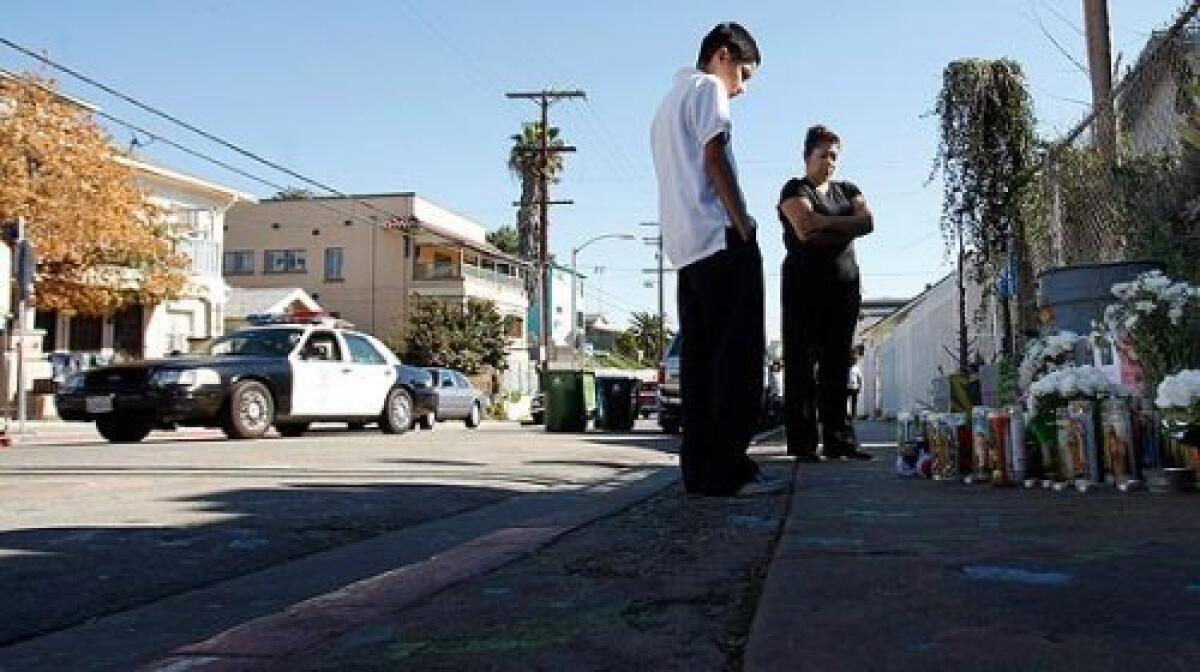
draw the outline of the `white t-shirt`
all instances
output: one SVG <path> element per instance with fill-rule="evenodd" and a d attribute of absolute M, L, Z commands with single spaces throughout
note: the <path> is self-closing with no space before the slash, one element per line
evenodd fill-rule
<path fill-rule="evenodd" d="M 659 195 L 659 220 L 666 258 L 678 269 L 726 249 L 725 230 L 733 224 L 704 167 L 703 152 L 705 145 L 722 132 L 731 139 L 730 101 L 726 88 L 718 77 L 687 67 L 676 74 L 672 88 L 658 108 L 652 124 L 651 142 Z M 730 142 L 725 145 L 728 159 L 737 175 Z"/>

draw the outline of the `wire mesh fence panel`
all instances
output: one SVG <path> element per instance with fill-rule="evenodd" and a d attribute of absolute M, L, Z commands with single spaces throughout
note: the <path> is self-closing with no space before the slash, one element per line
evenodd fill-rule
<path fill-rule="evenodd" d="M 1063 138 L 1049 146 L 1035 188 L 1037 214 L 1029 220 L 1027 245 L 1030 265 L 1035 273 L 1057 266 L 1154 258 L 1175 273 L 1196 281 L 1200 266 L 1193 262 L 1200 250 L 1200 148 L 1188 142 L 1188 128 L 1197 124 L 1200 80 L 1200 21 L 1196 1 L 1188 4 L 1170 28 L 1153 33 L 1137 60 L 1118 81 L 1112 103 L 1119 133 L 1110 155 L 1097 141 L 1100 115 L 1093 114 Z"/>

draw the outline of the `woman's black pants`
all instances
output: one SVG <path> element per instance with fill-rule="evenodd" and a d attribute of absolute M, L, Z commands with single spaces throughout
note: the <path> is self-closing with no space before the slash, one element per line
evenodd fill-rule
<path fill-rule="evenodd" d="M 853 440 L 853 432 L 848 420 L 846 406 L 849 370 L 852 364 L 851 350 L 861 303 L 860 284 L 822 278 L 808 273 L 798 264 L 784 262 L 782 282 L 782 320 L 784 364 L 785 421 L 788 453 L 794 455 L 814 455 L 817 447 L 819 423 L 826 454 L 835 454 L 848 448 Z"/>

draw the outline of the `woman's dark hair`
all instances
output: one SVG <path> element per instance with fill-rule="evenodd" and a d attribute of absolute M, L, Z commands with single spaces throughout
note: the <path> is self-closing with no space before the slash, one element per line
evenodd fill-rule
<path fill-rule="evenodd" d="M 840 137 L 830 129 L 823 125 L 818 124 L 809 128 L 805 137 L 803 155 L 806 159 L 820 144 L 841 144 Z"/>
<path fill-rule="evenodd" d="M 697 68 L 703 70 L 716 52 L 723 47 L 728 48 L 731 56 L 738 63 L 753 63 L 757 65 L 761 65 L 761 56 L 757 45 L 754 39 L 744 27 L 734 22 L 726 22 L 717 25 L 705 37 L 702 42 L 697 62 Z"/>

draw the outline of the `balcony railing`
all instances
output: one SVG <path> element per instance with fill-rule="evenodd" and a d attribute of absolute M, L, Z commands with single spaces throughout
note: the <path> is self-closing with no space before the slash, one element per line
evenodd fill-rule
<path fill-rule="evenodd" d="M 514 276 L 469 265 L 463 265 L 462 269 L 465 276 L 479 281 L 496 285 L 498 289 L 514 291 L 523 291 L 524 287 L 524 283 L 521 278 Z"/>
<path fill-rule="evenodd" d="M 191 259 L 191 270 L 194 274 L 220 277 L 222 273 L 222 263 L 220 246 L 217 242 L 209 240 L 182 240 L 179 249 Z"/>
<path fill-rule="evenodd" d="M 462 280 L 458 265 L 450 263 L 416 263 L 414 269 L 414 280 L 423 281 Z"/>
<path fill-rule="evenodd" d="M 465 264 L 427 263 L 417 263 L 414 267 L 414 280 L 421 281 L 452 281 L 461 282 L 466 280 L 491 285 L 496 291 L 524 292 L 524 283 L 522 278 Z"/>

